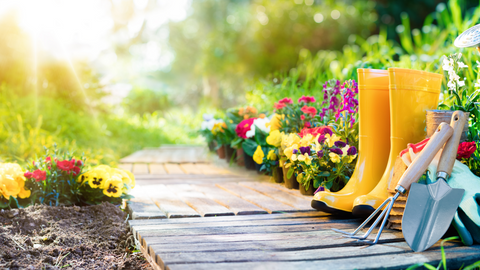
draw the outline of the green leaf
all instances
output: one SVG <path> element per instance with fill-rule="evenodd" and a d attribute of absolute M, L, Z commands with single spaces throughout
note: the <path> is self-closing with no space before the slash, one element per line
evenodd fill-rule
<path fill-rule="evenodd" d="M 253 156 L 257 147 L 258 146 L 256 142 L 250 139 L 246 139 L 242 144 L 242 147 L 246 154 L 250 156 Z"/>
<path fill-rule="evenodd" d="M 287 174 L 287 178 L 291 178 L 293 176 L 294 172 L 294 170 L 293 166 L 290 166 L 288 171 Z"/>

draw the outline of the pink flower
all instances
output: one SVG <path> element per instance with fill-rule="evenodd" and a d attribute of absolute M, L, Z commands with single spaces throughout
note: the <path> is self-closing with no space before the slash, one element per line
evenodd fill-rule
<path fill-rule="evenodd" d="M 80 172 L 80 168 L 76 166 L 72 169 L 72 171 L 74 176 L 77 176 Z"/>
<path fill-rule="evenodd" d="M 308 128 L 312 127 L 311 126 L 310 122 L 306 122 L 304 126 L 304 127 Z"/>
<path fill-rule="evenodd" d="M 38 182 L 46 180 L 46 172 L 38 169 L 33 172 L 33 178 L 35 178 L 36 182 Z"/>
<path fill-rule="evenodd" d="M 251 125 L 252 125 L 255 118 L 250 118 L 240 122 L 237 126 L 235 130 L 236 133 L 240 138 L 247 139 L 246 133 L 251 129 Z"/>
<path fill-rule="evenodd" d="M 28 178 L 32 178 L 33 177 L 33 173 L 28 171 L 27 170 L 24 174 L 25 177 Z"/>
<path fill-rule="evenodd" d="M 303 115 L 300 116 L 301 120 L 305 120 L 305 116 Z"/>
<path fill-rule="evenodd" d="M 66 171 L 68 172 L 73 169 L 73 168 L 75 164 L 74 162 L 67 160 L 63 160 L 65 161 L 61 161 L 57 162 L 57 164 L 58 168 L 64 171 Z"/>
<path fill-rule="evenodd" d="M 474 142 L 463 142 L 459 145 L 457 155 L 457 159 L 461 159 L 463 158 L 468 159 L 476 150 L 476 143 Z"/>
<path fill-rule="evenodd" d="M 308 103 L 312 103 L 316 102 L 316 100 L 312 95 L 311 97 L 305 96 L 302 95 L 302 97 L 298 99 L 298 103 L 303 103 L 301 102 Z"/>
<path fill-rule="evenodd" d="M 278 103 L 289 104 L 293 104 L 293 100 L 290 98 L 284 98 L 280 100 L 279 99 Z"/>
<path fill-rule="evenodd" d="M 279 102 L 274 104 L 274 108 L 277 110 L 281 109 L 287 106 L 285 103 L 281 103 Z"/>
<path fill-rule="evenodd" d="M 309 107 L 305 105 L 305 106 L 302 107 L 301 110 L 303 113 L 308 114 L 312 117 L 314 117 L 317 113 L 317 112 L 316 108 L 312 107 Z"/>

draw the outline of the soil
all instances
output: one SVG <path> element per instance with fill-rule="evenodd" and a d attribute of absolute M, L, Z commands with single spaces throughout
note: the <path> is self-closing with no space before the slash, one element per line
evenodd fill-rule
<path fill-rule="evenodd" d="M 0 269 L 152 269 L 141 253 L 135 250 L 134 240 L 126 222 L 127 215 L 119 208 L 107 202 L 100 205 L 80 207 L 76 206 L 70 207 L 55 207 L 40 205 L 31 206 L 24 209 L 0 210 Z"/>

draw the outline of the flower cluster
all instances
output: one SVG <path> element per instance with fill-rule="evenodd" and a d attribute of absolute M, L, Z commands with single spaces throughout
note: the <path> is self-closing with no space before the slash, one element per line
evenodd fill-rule
<path fill-rule="evenodd" d="M 110 167 L 106 165 L 100 165 L 85 173 L 84 173 L 78 177 L 77 182 L 83 185 L 88 184 L 90 188 L 94 189 L 98 189 L 102 190 L 103 194 L 109 197 L 114 197 L 118 198 L 125 192 L 129 190 L 134 188 L 135 184 L 135 179 L 132 173 L 128 171 Z"/>
<path fill-rule="evenodd" d="M 256 108 L 250 106 L 246 106 L 248 107 L 238 109 L 238 114 L 241 118 L 246 119 L 251 118 L 255 118 L 258 116 L 258 112 Z"/>
<path fill-rule="evenodd" d="M 274 108 L 276 112 L 273 119 L 271 120 L 275 123 L 274 127 L 280 129 L 285 132 L 299 132 L 302 128 L 306 127 L 310 127 L 314 126 L 315 119 L 318 113 L 318 107 L 317 109 L 316 99 L 312 96 L 303 96 L 299 98 L 297 104 L 293 103 L 292 99 L 288 98 L 284 98 L 275 103 Z"/>
<path fill-rule="evenodd" d="M 31 191 L 25 188 L 25 182 L 26 180 L 22 168 L 18 164 L 12 163 L 0 163 L 0 199 L 5 200 L 10 200 L 11 197 L 24 199 L 30 197 Z"/>
<path fill-rule="evenodd" d="M 353 162 L 357 156 L 357 150 L 355 146 L 349 145 L 337 135 L 328 127 L 317 127 L 319 128 L 306 129 L 302 130 L 301 136 L 296 134 L 289 134 L 284 136 L 282 140 L 283 153 L 287 158 L 285 167 L 296 171 L 298 181 L 307 187 L 310 181 L 314 181 L 314 188 L 322 186 L 328 189 L 338 189 L 346 183 L 353 168 Z"/>
<path fill-rule="evenodd" d="M 449 90 L 453 91 L 457 91 L 457 88 L 465 86 L 465 81 L 460 80 L 460 76 L 456 73 L 456 70 L 463 68 L 467 68 L 469 67 L 459 60 L 461 59 L 462 55 L 461 53 L 456 53 L 458 54 L 454 54 L 449 57 L 444 57 L 442 65 L 443 70 L 447 72 L 448 74 L 448 81 L 447 86 Z"/>

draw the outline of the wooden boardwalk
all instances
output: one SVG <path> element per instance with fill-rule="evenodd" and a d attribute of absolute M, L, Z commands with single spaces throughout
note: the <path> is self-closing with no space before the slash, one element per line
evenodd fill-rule
<path fill-rule="evenodd" d="M 404 269 L 416 263 L 429 263 L 436 266 L 441 259 L 440 242 L 425 252 L 415 254 L 404 241 L 401 231 L 387 230 L 382 234 L 380 244 L 369 246 L 333 232 L 331 228 L 354 230 L 362 220 L 345 217 L 333 216 L 310 208 L 311 197 L 301 195 L 298 190 L 289 190 L 279 184 L 271 183 L 267 177 L 239 168 L 228 167 L 226 163 L 209 157 L 203 148 L 169 146 L 156 149 L 143 150 L 123 159 L 122 167 L 134 171 L 138 185 L 133 192 L 136 198 L 127 204 L 132 219 L 129 223 L 143 252 L 156 269 L 342 269 L 374 269 L 379 268 Z M 447 242 L 445 247 L 449 269 L 456 269 L 480 260 L 480 246 L 465 247 L 458 242 Z"/>

